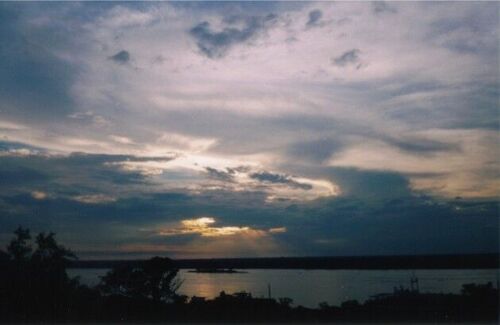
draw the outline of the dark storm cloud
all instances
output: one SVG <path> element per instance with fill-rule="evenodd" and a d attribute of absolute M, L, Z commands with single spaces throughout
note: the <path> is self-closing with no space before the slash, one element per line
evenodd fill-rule
<path fill-rule="evenodd" d="M 56 42 L 61 42 L 58 38 L 59 34 L 53 34 L 49 38 L 51 31 L 40 27 L 36 28 L 26 23 L 24 19 L 26 14 L 21 10 L 19 5 L 7 4 L 0 4 L 0 39 L 2 44 L 0 51 L 0 110 L 8 115 L 29 118 L 36 117 L 42 119 L 70 111 L 73 103 L 70 90 L 77 68 L 54 54 L 53 47 L 57 46 Z"/>
<path fill-rule="evenodd" d="M 17 152 L 22 151 L 33 153 L 46 153 L 46 150 L 42 148 L 25 144 L 20 142 L 2 141 L 0 141 L 0 154 L 4 154 L 5 155 L 9 153 L 13 153 Z"/>
<path fill-rule="evenodd" d="M 59 196 L 68 197 L 77 195 L 100 194 L 109 194 L 110 190 L 117 194 L 127 189 L 127 186 L 131 188 L 145 186 L 149 182 L 147 177 L 136 171 L 123 170 L 119 164 L 126 162 L 167 161 L 175 158 L 169 157 L 139 157 L 128 155 L 113 155 L 76 153 L 66 156 L 58 156 L 43 154 L 35 154 L 21 155 L 7 151 L 9 154 L 0 155 L 0 192 L 13 194 L 25 191 L 41 190 Z"/>
<path fill-rule="evenodd" d="M 359 63 L 360 59 L 359 55 L 361 50 L 357 49 L 353 49 L 345 52 L 341 55 L 332 59 L 332 63 L 335 65 L 342 67 L 353 64 L 355 64 Z"/>
<path fill-rule="evenodd" d="M 0 159 L 4 165 L 0 169 L 0 183 L 4 186 L 10 186 L 32 184 L 40 184 L 45 181 L 49 179 L 44 173 L 35 169 L 13 165 L 5 162 Z"/>
<path fill-rule="evenodd" d="M 320 21 L 323 15 L 322 11 L 318 9 L 317 9 L 310 11 L 308 17 L 309 17 L 307 22 L 306 25 L 308 27 L 313 27 L 318 26 L 320 25 Z"/>
<path fill-rule="evenodd" d="M 109 57 L 111 60 L 119 64 L 126 64 L 130 59 L 130 54 L 128 51 L 122 50 L 117 53 Z"/>
<path fill-rule="evenodd" d="M 281 174 L 273 173 L 264 171 L 264 172 L 253 173 L 249 175 L 251 179 L 252 178 L 260 181 L 265 183 L 269 183 L 284 184 L 289 186 L 293 188 L 297 188 L 305 190 L 309 190 L 313 187 L 309 184 L 301 183 L 294 180 L 289 176 Z"/>
<path fill-rule="evenodd" d="M 412 191 L 407 178 L 397 173 L 361 171 L 356 169 L 334 168 L 330 170 L 331 176 L 343 190 L 342 196 L 317 200 L 309 203 L 291 205 L 282 212 L 290 217 L 286 223 L 288 231 L 284 236 L 286 242 L 301 250 L 302 254 L 332 255 L 339 254 L 388 254 L 425 254 L 431 251 L 436 254 L 454 253 L 495 252 L 499 243 L 497 229 L 499 225 L 498 215 L 498 205 L 495 201 L 473 200 L 443 200 Z M 302 219 L 307 216 L 307 223 Z M 484 231 L 484 236 L 478 235 Z"/>
<path fill-rule="evenodd" d="M 466 212 L 450 202 L 436 200 L 428 197 L 410 196 L 402 198 L 389 199 L 375 203 L 346 198 L 322 202 L 317 206 L 304 210 L 303 213 L 313 217 L 309 219 L 307 225 L 301 226 L 297 225 L 297 231 L 293 232 L 293 227 L 289 226 L 289 236 L 296 237 L 287 239 L 292 242 L 310 242 L 305 248 L 309 254 L 314 252 L 333 255 L 348 251 L 353 255 L 362 254 L 369 251 L 371 255 L 396 255 L 405 252 L 409 254 L 425 254 L 429 252 L 436 254 L 444 254 L 490 252 L 496 252 L 498 219 L 494 215 L 499 211 L 492 202 L 486 202 L 481 208 L 477 207 Z M 309 239 L 302 235 L 299 229 L 307 233 Z M 309 238 L 320 239 L 315 241 Z"/>
<path fill-rule="evenodd" d="M 237 44 L 244 43 L 250 40 L 273 24 L 276 20 L 277 16 L 272 13 L 263 17 L 254 16 L 252 17 L 232 16 L 224 20 L 225 27 L 220 31 L 214 31 L 208 22 L 202 22 L 195 26 L 189 31 L 190 35 L 194 38 L 201 53 L 212 59 L 223 57 L 231 47 Z M 244 27 L 238 27 L 241 23 Z"/>
<path fill-rule="evenodd" d="M 353 168 L 330 168 L 329 170 L 332 180 L 339 184 L 343 195 L 354 197 L 361 197 L 375 199 L 393 198 L 410 195 L 411 191 L 408 178 L 400 173 L 393 172 L 363 171 Z"/>
<path fill-rule="evenodd" d="M 32 184 L 40 184 L 50 179 L 44 171 L 39 169 L 38 166 L 29 164 L 25 165 L 17 163 L 21 160 L 26 159 L 25 153 L 38 152 L 42 151 L 42 149 L 20 143 L 12 142 L 0 141 L 0 189 L 3 186 L 9 186 L 13 191 L 16 185 L 20 186 Z M 14 155 L 11 157 L 8 155 Z"/>
<path fill-rule="evenodd" d="M 298 159 L 305 159 L 309 160 L 313 162 L 322 162 L 326 160 L 332 156 L 336 152 L 342 149 L 345 146 L 340 141 L 329 138 L 322 139 L 304 142 L 298 142 L 291 145 L 287 150 L 287 154 Z"/>
<path fill-rule="evenodd" d="M 166 223 L 212 215 L 220 226 L 248 226 L 254 229 L 268 229 L 272 227 L 286 227 L 287 231 L 274 238 L 285 247 L 290 255 L 416 254 L 437 253 L 491 252 L 497 249 L 498 205 L 495 201 L 453 200 L 441 200 L 412 192 L 405 177 L 396 173 L 359 171 L 354 169 L 331 168 L 330 175 L 345 190 L 341 196 L 321 199 L 309 202 L 299 202 L 289 205 L 265 203 L 265 197 L 248 192 L 215 191 L 211 193 L 197 194 L 174 192 L 158 192 L 147 194 L 140 191 L 126 198 L 99 204 L 90 204 L 64 198 L 51 197 L 39 201 L 28 193 L 0 195 L 0 205 L 3 212 L 0 216 L 0 227 L 3 239 L 20 223 L 35 230 L 53 230 L 62 234 L 61 240 L 69 247 L 78 244 L 80 248 L 86 247 L 90 238 L 97 240 L 100 246 L 110 248 L 129 243 L 157 245 L 164 243 L 176 245 L 181 253 L 185 244 L 189 245 L 195 236 L 175 236 L 167 238 L 154 235 L 158 227 Z M 273 182 L 287 182 L 287 176 L 262 172 L 258 177 Z M 142 252 L 143 256 L 154 253 L 146 250 Z"/>

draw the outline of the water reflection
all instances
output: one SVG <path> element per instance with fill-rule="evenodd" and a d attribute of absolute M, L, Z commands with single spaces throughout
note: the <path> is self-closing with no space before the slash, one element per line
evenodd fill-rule
<path fill-rule="evenodd" d="M 281 297 L 291 297 L 297 305 L 316 307 L 319 302 L 326 301 L 331 304 L 338 305 L 344 301 L 354 299 L 364 301 L 372 295 L 387 292 L 392 292 L 394 287 L 410 287 L 410 278 L 414 274 L 419 278 L 421 292 L 459 292 L 462 284 L 472 282 L 483 283 L 489 281 L 496 282 L 496 270 L 421 270 L 414 272 L 407 270 L 386 270 L 382 271 L 366 270 L 313 270 L 309 271 L 299 270 L 249 270 L 249 273 L 241 274 L 207 274 L 191 273 L 184 271 L 179 272 L 185 281 L 181 289 L 182 293 L 190 296 L 195 295 L 209 297 L 216 297 L 222 289 L 227 292 L 244 291 L 250 292 L 255 296 L 267 296 L 267 284 L 271 285 L 272 296 L 276 298 Z"/>

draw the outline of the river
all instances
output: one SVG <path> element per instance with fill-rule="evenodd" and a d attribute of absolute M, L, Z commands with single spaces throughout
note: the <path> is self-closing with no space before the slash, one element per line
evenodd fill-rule
<path fill-rule="evenodd" d="M 490 269 L 462 270 L 357 270 L 288 270 L 250 269 L 243 273 L 191 273 L 186 270 L 180 270 L 179 275 L 183 282 L 178 292 L 190 296 L 199 296 L 209 298 L 217 297 L 223 289 L 227 294 L 242 291 L 250 292 L 254 297 L 267 297 L 269 284 L 272 298 L 287 297 L 292 298 L 295 305 L 301 305 L 307 307 L 317 307 L 319 302 L 326 302 L 332 305 L 340 305 L 343 301 L 355 299 L 361 302 L 376 294 L 392 292 L 394 287 L 409 287 L 412 274 L 418 278 L 421 292 L 446 293 L 459 293 L 462 285 L 466 283 L 481 283 L 492 282 L 497 286 L 498 270 Z M 92 286 L 97 284 L 102 276 L 109 270 L 105 269 L 69 269 L 67 273 L 71 276 L 79 276 L 82 283 Z"/>

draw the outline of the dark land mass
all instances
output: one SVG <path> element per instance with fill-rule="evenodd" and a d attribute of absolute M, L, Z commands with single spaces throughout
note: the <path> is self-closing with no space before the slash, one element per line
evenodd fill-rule
<path fill-rule="evenodd" d="M 391 269 L 498 269 L 500 254 L 490 254 L 446 255 L 367 256 L 335 257 L 295 257 L 241 258 L 195 259 L 180 259 L 174 260 L 175 266 L 180 269 L 329 269 L 333 270 L 338 269 L 378 270 Z M 79 260 L 71 262 L 69 268 L 111 268 L 122 265 L 134 265 L 142 263 L 142 260 Z"/>
<path fill-rule="evenodd" d="M 70 278 L 66 270 L 71 263 L 75 265 L 76 256 L 69 250 L 57 243 L 53 233 L 37 235 L 33 246 L 29 230 L 20 227 L 15 233 L 16 237 L 10 242 L 5 251 L 0 250 L 0 322 L 10 323 L 43 322 L 87 323 L 92 322 L 171 322 L 194 323 L 276 322 L 283 323 L 306 322 L 359 322 L 376 323 L 399 322 L 487 322 L 497 324 L 499 319 L 499 290 L 491 282 L 483 284 L 464 284 L 460 294 L 422 293 L 417 285 L 395 288 L 393 292 L 376 295 L 361 303 L 355 300 L 344 301 L 340 306 L 332 306 L 326 303 L 319 303 L 318 308 L 308 308 L 293 305 L 293 300 L 289 298 L 255 298 L 248 292 L 222 293 L 216 298 L 190 297 L 176 293 L 182 283 L 178 276 L 178 269 L 182 262 L 192 267 L 197 260 L 175 261 L 165 257 L 156 257 L 141 261 L 117 262 L 96 287 L 89 287 L 80 283 L 78 278 Z M 357 258 L 256 259 L 202 260 L 202 263 L 222 261 L 226 268 L 229 261 L 234 261 L 236 267 L 258 267 L 257 262 L 264 262 L 261 267 L 283 268 L 294 266 L 304 268 L 319 267 L 314 262 L 336 261 L 335 266 L 364 267 L 380 267 L 380 258 Z M 443 256 L 430 258 L 400 257 L 382 258 L 384 267 L 414 267 L 423 263 L 426 268 L 456 265 L 491 267 L 488 263 L 481 264 L 477 261 L 491 261 L 494 256 L 484 259 L 461 259 L 457 257 L 446 259 L 450 264 L 438 264 Z"/>
<path fill-rule="evenodd" d="M 197 269 L 188 271 L 188 272 L 193 273 L 231 273 L 229 274 L 236 273 L 248 273 L 244 271 L 239 271 L 232 269 L 221 269 L 211 268 L 209 269 Z"/>

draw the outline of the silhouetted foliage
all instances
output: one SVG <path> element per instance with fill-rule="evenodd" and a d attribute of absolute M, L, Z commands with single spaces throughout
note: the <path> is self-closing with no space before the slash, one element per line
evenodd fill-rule
<path fill-rule="evenodd" d="M 7 253 L 1 250 L 0 251 L 0 266 L 6 265 L 10 259 L 10 255 Z"/>
<path fill-rule="evenodd" d="M 464 284 L 461 294 L 439 294 L 421 293 L 403 288 L 391 294 L 380 294 L 362 303 L 352 300 L 343 302 L 340 307 L 332 306 L 325 302 L 320 304 L 318 310 L 299 306 L 293 307 L 291 298 L 256 298 L 247 292 L 226 293 L 222 291 L 218 297 L 210 299 L 183 296 L 176 293 L 181 283 L 177 276 L 178 271 L 171 259 L 156 257 L 149 260 L 125 264 L 116 267 L 103 277 L 98 289 L 80 285 L 77 279 L 70 279 L 66 272 L 67 263 L 76 257 L 66 248 L 58 244 L 53 233 L 36 235 L 34 252 L 31 246 L 30 230 L 19 227 L 15 232 L 15 237 L 8 245 L 6 252 L 0 251 L 0 322 L 37 321 L 112 321 L 141 321 L 226 322 L 295 322 L 300 321 L 313 322 L 332 321 L 393 322 L 411 321 L 430 322 L 454 322 L 458 321 L 489 322 L 498 321 L 499 290 L 491 284 Z"/>
<path fill-rule="evenodd" d="M 0 287 L 2 294 L 2 312 L 8 315 L 12 315 L 19 319 L 52 319 L 62 316 L 68 309 L 71 293 L 78 284 L 66 275 L 66 266 L 70 258 L 76 257 L 70 251 L 57 243 L 53 233 L 47 235 L 40 233 L 36 238 L 36 250 L 32 251 L 30 230 L 20 227 L 14 232 L 15 236 L 7 246 L 7 258 L 2 269 Z"/>
<path fill-rule="evenodd" d="M 29 258 L 32 249 L 28 242 L 31 238 L 29 229 L 25 229 L 19 226 L 13 233 L 17 236 L 12 240 L 7 247 L 7 251 L 10 256 L 14 261 L 19 263 L 22 262 L 26 262 Z"/>
<path fill-rule="evenodd" d="M 287 297 L 283 297 L 278 299 L 279 304 L 286 307 L 290 307 L 292 305 L 293 301 L 293 299 Z"/>
<path fill-rule="evenodd" d="M 146 298 L 151 299 L 157 302 L 162 301 L 169 302 L 173 302 L 176 296 L 176 292 L 181 285 L 181 281 L 177 278 L 178 270 L 175 268 L 172 260 L 168 258 L 155 257 L 143 262 L 136 266 L 129 266 L 127 265 L 115 268 L 102 278 L 99 288 L 103 294 L 110 295 L 121 295 L 132 298 Z"/>

